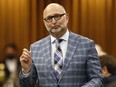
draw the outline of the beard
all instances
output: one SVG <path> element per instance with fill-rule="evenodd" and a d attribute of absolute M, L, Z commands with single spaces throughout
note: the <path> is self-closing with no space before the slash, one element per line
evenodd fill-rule
<path fill-rule="evenodd" d="M 60 27 L 56 29 L 53 28 L 53 30 L 52 28 L 50 32 L 53 34 L 56 34 L 62 31 L 62 28 Z"/>
<path fill-rule="evenodd" d="M 63 31 L 66 27 L 64 26 L 56 25 L 58 26 L 53 26 L 53 27 L 46 29 L 50 32 L 49 33 L 56 35 Z"/>

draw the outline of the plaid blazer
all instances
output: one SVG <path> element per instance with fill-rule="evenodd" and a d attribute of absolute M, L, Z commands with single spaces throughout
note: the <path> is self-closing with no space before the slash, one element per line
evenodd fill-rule
<path fill-rule="evenodd" d="M 94 43 L 93 41 L 87 38 L 80 35 L 75 34 L 71 32 L 69 32 L 69 37 L 68 44 L 65 61 L 64 60 L 63 69 L 61 75 L 61 77 L 58 82 L 57 82 L 56 78 L 54 74 L 54 68 L 52 67 L 51 58 L 51 41 L 50 36 L 47 37 L 32 44 L 31 47 L 31 54 L 33 61 L 32 67 L 30 73 L 31 74 L 27 77 L 25 77 L 21 71 L 19 75 L 20 83 L 21 87 L 33 87 L 37 79 L 39 83 L 39 87 L 102 87 L 102 76 L 100 64 L 95 48 Z"/>

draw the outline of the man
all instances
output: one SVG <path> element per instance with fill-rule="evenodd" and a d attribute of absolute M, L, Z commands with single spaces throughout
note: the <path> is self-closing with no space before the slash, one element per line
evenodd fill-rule
<path fill-rule="evenodd" d="M 102 72 L 104 79 L 104 83 L 105 87 L 108 86 L 108 85 L 114 83 L 112 82 L 116 82 L 116 59 L 113 57 L 109 55 L 103 55 L 99 57 L 100 59 L 101 66 L 102 68 Z"/>
<path fill-rule="evenodd" d="M 11 44 L 7 44 L 4 49 L 4 53 L 5 63 L 6 70 L 5 71 L 6 75 L 6 79 L 2 87 L 19 87 L 19 81 L 18 74 L 20 66 L 18 59 L 17 60 L 18 54 L 18 50 L 17 46 L 13 43 L 9 43 Z"/>
<path fill-rule="evenodd" d="M 98 57 L 94 46 L 94 42 L 82 36 L 75 34 L 68 30 L 67 25 L 69 19 L 68 15 L 65 10 L 64 7 L 56 3 L 50 3 L 45 9 L 43 13 L 43 15 L 44 23 L 47 29 L 50 34 L 49 36 L 39 41 L 38 41 L 31 45 L 31 55 L 30 52 L 26 49 L 24 49 L 22 54 L 20 58 L 20 61 L 22 66 L 22 70 L 19 77 L 20 77 L 20 81 L 21 87 L 34 87 L 34 85 L 37 79 L 38 79 L 39 87 L 101 87 L 102 85 L 102 78 L 101 69 Z"/>

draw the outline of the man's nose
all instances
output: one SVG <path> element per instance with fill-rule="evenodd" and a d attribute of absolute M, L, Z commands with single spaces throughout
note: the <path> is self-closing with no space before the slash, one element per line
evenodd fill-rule
<path fill-rule="evenodd" d="M 53 17 L 52 19 L 52 23 L 56 23 L 57 22 Z"/>

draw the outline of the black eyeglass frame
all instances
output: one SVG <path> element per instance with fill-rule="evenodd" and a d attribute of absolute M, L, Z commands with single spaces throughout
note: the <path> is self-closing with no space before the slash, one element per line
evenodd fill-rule
<path fill-rule="evenodd" d="M 49 16 L 43 19 L 48 23 L 51 23 L 54 17 L 55 22 L 56 21 L 57 21 L 61 19 L 62 17 L 63 16 L 68 14 L 64 13 L 62 14 L 57 14 L 53 16 Z M 56 18 L 59 17 L 58 19 Z"/>

